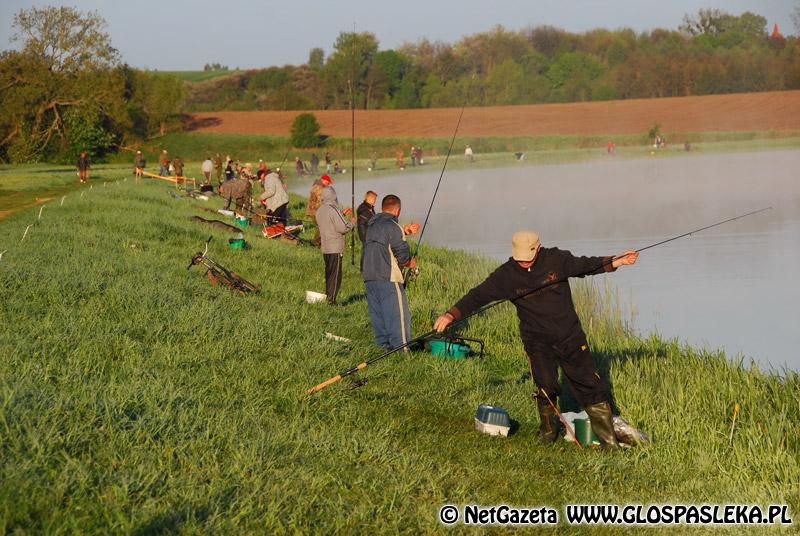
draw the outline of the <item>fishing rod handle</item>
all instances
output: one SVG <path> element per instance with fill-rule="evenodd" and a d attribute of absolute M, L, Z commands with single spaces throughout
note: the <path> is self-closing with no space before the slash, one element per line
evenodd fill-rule
<path fill-rule="evenodd" d="M 306 395 L 311 395 L 339 381 L 344 377 L 340 374 L 334 377 L 333 377 L 326 381 L 321 383 L 306 391 Z"/>

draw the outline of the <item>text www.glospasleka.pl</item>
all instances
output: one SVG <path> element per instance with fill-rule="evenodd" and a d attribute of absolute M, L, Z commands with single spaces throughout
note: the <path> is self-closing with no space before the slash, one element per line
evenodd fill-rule
<path fill-rule="evenodd" d="M 557 525 L 563 521 L 566 525 L 626 525 L 633 526 L 652 525 L 792 525 L 787 505 L 769 505 L 765 506 L 737 504 L 716 505 L 712 504 L 695 505 L 677 504 L 644 505 L 582 504 L 567 505 L 561 510 L 547 506 L 533 507 L 514 507 L 507 505 L 484 506 L 476 505 L 456 505 L 448 504 L 441 507 L 438 514 L 439 521 L 446 525 L 462 524 L 475 526 L 490 525 Z"/>

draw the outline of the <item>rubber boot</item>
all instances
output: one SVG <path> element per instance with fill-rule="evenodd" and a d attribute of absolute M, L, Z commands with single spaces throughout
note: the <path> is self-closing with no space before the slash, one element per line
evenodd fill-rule
<path fill-rule="evenodd" d="M 618 449 L 619 445 L 614 432 L 611 408 L 609 402 L 600 402 L 584 408 L 589 417 L 591 425 L 593 431 L 600 441 L 602 449 Z"/>
<path fill-rule="evenodd" d="M 556 416 L 553 408 L 548 401 L 537 398 L 537 407 L 540 418 L 539 439 L 540 443 L 545 445 L 552 444 L 558 438 L 559 434 L 555 419 Z"/>

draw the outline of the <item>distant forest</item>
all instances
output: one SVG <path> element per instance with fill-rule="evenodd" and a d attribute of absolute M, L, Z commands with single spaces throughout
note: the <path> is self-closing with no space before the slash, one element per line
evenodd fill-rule
<path fill-rule="evenodd" d="M 187 86 L 186 111 L 330 109 L 350 107 L 351 87 L 359 109 L 390 109 L 471 105 L 480 106 L 664 97 L 794 89 L 800 89 L 800 40 L 795 36 L 784 36 L 761 15 L 747 12 L 737 16 L 709 8 L 685 19 L 679 28 L 636 33 L 631 28 L 612 31 L 600 29 L 575 34 L 550 26 L 539 26 L 511 32 L 499 26 L 488 32 L 467 36 L 453 44 L 423 40 L 391 50 L 380 50 L 378 38 L 372 33 L 340 33 L 329 57 L 319 48 L 311 50 L 307 64 L 245 71 Z"/>
<path fill-rule="evenodd" d="M 185 81 L 173 74 L 144 71 L 126 65 L 113 44 L 104 19 L 98 12 L 82 12 L 76 8 L 51 6 L 19 10 L 11 23 L 13 48 L 0 53 L 0 162 L 72 162 L 83 149 L 95 160 L 120 150 L 131 150 L 143 141 L 183 128 L 184 112 L 234 110 L 288 110 L 348 108 L 352 100 L 359 109 L 391 109 L 472 105 L 478 106 L 659 97 L 792 89 L 800 89 L 800 42 L 796 36 L 783 37 L 775 28 L 769 31 L 765 17 L 747 12 L 737 16 L 717 10 L 704 10 L 686 18 L 678 29 L 637 33 L 632 30 L 597 30 L 576 34 L 545 25 L 512 32 L 500 27 L 463 38 L 454 44 L 423 41 L 384 51 L 372 33 L 340 33 L 328 58 L 322 49 L 311 49 L 307 64 L 242 71 L 211 64 Z M 794 13 L 800 31 L 800 3 Z"/>

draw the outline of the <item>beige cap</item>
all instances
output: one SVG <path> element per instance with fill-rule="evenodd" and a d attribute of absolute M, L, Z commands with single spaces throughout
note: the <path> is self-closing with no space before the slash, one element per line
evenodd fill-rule
<path fill-rule="evenodd" d="M 534 231 L 524 230 L 514 233 L 512 240 L 512 256 L 515 260 L 525 262 L 531 261 L 535 258 L 537 251 L 541 244 L 539 234 Z"/>

